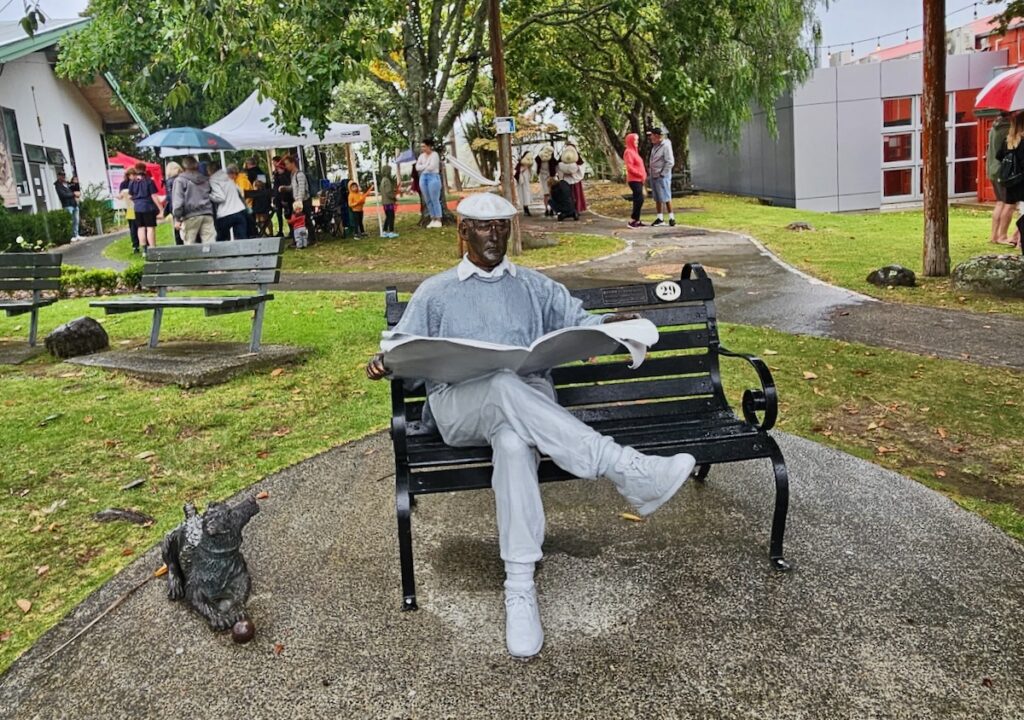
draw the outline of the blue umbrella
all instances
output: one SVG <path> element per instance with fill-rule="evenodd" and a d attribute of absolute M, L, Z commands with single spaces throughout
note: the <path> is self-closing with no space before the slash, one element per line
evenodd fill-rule
<path fill-rule="evenodd" d="M 204 130 L 192 127 L 183 127 L 161 130 L 149 136 L 137 144 L 141 147 L 170 147 L 203 150 L 214 151 L 235 149 L 232 144 L 220 136 Z"/>

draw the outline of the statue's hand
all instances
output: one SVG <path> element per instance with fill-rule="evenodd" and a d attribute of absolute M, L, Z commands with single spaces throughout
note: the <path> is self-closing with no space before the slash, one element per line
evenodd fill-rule
<path fill-rule="evenodd" d="M 381 380 L 391 373 L 385 366 L 383 362 L 383 354 L 379 353 L 371 358 L 366 367 L 366 373 L 368 378 L 372 380 Z"/>
<path fill-rule="evenodd" d="M 603 323 L 621 322 L 622 321 L 641 319 L 641 315 L 637 313 L 611 313 L 603 316 Z"/>

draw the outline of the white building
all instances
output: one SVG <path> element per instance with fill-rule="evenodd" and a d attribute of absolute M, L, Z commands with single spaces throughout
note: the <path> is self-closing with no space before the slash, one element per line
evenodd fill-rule
<path fill-rule="evenodd" d="M 57 57 L 57 44 L 62 37 L 87 25 L 91 18 L 49 19 L 34 36 L 27 36 L 18 22 L 0 22 L 0 193 L 5 207 L 31 211 L 61 208 L 53 185 L 59 170 L 78 175 L 83 190 L 94 183 L 107 188 L 106 134 L 127 131 L 142 125 L 127 102 L 115 103 L 116 85 L 111 77 L 98 77 L 88 86 L 79 86 L 57 77 L 54 71 Z"/>

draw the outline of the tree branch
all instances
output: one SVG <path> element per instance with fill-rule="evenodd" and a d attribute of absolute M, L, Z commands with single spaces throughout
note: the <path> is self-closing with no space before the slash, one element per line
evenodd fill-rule
<path fill-rule="evenodd" d="M 578 22 L 597 14 L 613 6 L 613 2 L 607 2 L 590 10 L 579 10 L 573 11 L 563 7 L 533 15 L 527 18 L 515 28 L 506 34 L 504 41 L 506 47 L 514 42 L 516 38 L 532 25 L 538 24 L 550 27 L 562 26 Z M 547 18 L 563 14 L 570 16 L 559 20 L 547 20 Z"/>

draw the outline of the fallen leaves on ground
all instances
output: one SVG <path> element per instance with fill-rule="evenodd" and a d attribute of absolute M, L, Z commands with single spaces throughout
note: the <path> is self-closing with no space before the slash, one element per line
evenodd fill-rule
<path fill-rule="evenodd" d="M 281 376 L 284 372 L 284 368 L 278 367 L 271 371 L 270 376 L 273 377 L 277 377 Z"/>
<path fill-rule="evenodd" d="M 24 599 L 17 599 L 16 604 L 22 613 L 27 614 L 31 610 L 32 606 L 32 602 L 28 600 Z"/>
<path fill-rule="evenodd" d="M 154 577 L 161 577 L 167 574 L 168 570 L 168 566 L 166 564 L 162 564 L 158 569 L 154 571 Z"/>
<path fill-rule="evenodd" d="M 808 371 L 803 371 L 803 378 L 806 380 L 813 380 L 819 378 L 814 372 Z"/>
<path fill-rule="evenodd" d="M 643 518 L 633 513 L 624 512 L 620 513 L 620 517 L 626 520 L 634 522 L 643 522 L 644 520 Z"/>
<path fill-rule="evenodd" d="M 256 496 L 256 500 L 261 500 L 269 498 L 270 496 L 269 492 L 265 491 L 260 491 Z"/>

